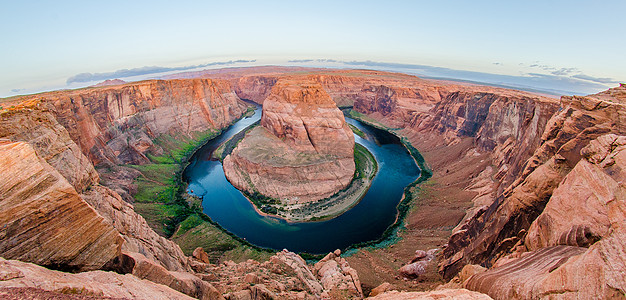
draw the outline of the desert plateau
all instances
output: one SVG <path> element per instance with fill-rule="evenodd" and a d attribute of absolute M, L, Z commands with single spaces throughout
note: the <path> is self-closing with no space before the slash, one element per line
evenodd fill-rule
<path fill-rule="evenodd" d="M 143 2 L 79 3 L 7 3 L 1 11 L 0 30 L 7 46 L 0 49 L 0 224 L 0 299 L 221 299 L 226 300 L 311 299 L 626 299 L 626 60 L 622 58 L 626 42 L 617 37 L 626 24 L 620 14 L 626 6 L 618 1 L 592 3 L 408 2 L 263 2 L 219 3 L 188 0 L 180 3 Z"/>

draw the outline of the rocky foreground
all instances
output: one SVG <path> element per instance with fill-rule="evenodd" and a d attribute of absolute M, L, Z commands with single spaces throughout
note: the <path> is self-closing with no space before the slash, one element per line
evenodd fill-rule
<path fill-rule="evenodd" d="M 369 71 L 312 70 L 309 75 L 282 74 L 290 70 L 255 69 L 206 74 L 206 79 L 151 81 L 49 93 L 2 100 L 0 116 L 0 257 L 0 296 L 7 298 L 27 295 L 85 296 L 126 298 L 272 299 L 361 298 L 369 295 L 381 299 L 431 299 L 626 298 L 626 245 L 623 241 L 626 212 L 624 181 L 626 166 L 626 85 L 584 97 L 563 97 L 559 100 L 517 91 L 423 80 L 407 75 Z M 411 193 L 420 201 L 410 210 L 400 242 L 383 249 L 362 250 L 346 258 L 332 253 L 316 264 L 308 264 L 297 255 L 284 250 L 262 261 L 218 259 L 200 249 L 186 255 L 176 243 L 153 230 L 163 224 L 149 222 L 135 210 L 147 204 L 135 200 L 137 171 L 128 165 L 148 165 L 159 155 L 175 149 L 174 139 L 199 139 L 203 133 L 225 127 L 245 112 L 246 106 L 239 97 L 266 103 L 283 77 L 300 77 L 330 95 L 337 105 L 352 105 L 357 117 L 394 131 L 417 147 L 433 171 L 433 178 Z M 285 142 L 296 145 L 305 139 L 287 142 L 294 132 L 276 126 L 276 133 L 283 129 Z M 313 149 L 329 147 L 311 138 Z"/>
<path fill-rule="evenodd" d="M 234 186 L 251 194 L 256 192 L 268 197 L 280 200 L 282 204 L 302 204 L 326 198 L 345 188 L 351 181 L 355 172 L 354 156 L 354 137 L 343 116 L 333 100 L 318 83 L 305 79 L 281 79 L 273 86 L 272 91 L 263 102 L 263 115 L 261 119 L 261 126 L 250 131 L 223 162 L 225 175 Z"/>

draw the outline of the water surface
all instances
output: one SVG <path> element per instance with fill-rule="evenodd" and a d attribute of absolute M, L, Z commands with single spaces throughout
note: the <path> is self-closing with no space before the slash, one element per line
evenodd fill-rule
<path fill-rule="evenodd" d="M 278 250 L 286 249 L 296 252 L 323 253 L 344 248 L 356 243 L 378 239 L 388 226 L 394 223 L 397 213 L 396 207 L 402 197 L 404 188 L 419 177 L 420 171 L 412 158 L 396 137 L 390 134 L 348 118 L 346 120 L 367 134 L 368 140 L 355 135 L 355 141 L 366 147 L 375 157 L 379 166 L 379 171 L 366 195 L 358 204 L 345 213 L 331 220 L 316 222 L 290 223 L 278 218 L 259 215 L 248 200 L 233 186 L 226 179 L 221 163 L 216 160 L 210 160 L 211 153 L 222 143 L 238 132 L 260 119 L 262 110 L 258 108 L 254 116 L 240 120 L 218 137 L 212 140 L 195 153 L 183 174 L 184 180 L 189 183 L 188 192 L 203 198 L 203 208 L 205 213 L 227 230 L 255 245 Z"/>

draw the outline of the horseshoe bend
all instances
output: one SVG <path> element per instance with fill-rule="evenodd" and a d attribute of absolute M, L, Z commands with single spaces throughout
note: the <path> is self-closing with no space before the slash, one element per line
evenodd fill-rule
<path fill-rule="evenodd" d="M 80 294 L 97 297 L 189 299 L 332 299 L 445 297 L 475 299 L 548 298 L 624 298 L 626 287 L 626 195 L 623 184 L 626 170 L 626 84 L 586 96 L 552 96 L 477 84 L 429 79 L 393 72 L 269 66 L 174 74 L 165 79 L 132 82 L 112 81 L 100 86 L 0 98 L 0 296 L 31 292 L 54 295 Z M 291 233 L 294 239 L 316 239 L 315 244 L 334 243 L 338 235 L 355 236 L 355 241 L 319 256 L 305 250 L 294 253 L 269 231 L 259 234 L 275 244 L 268 250 L 210 214 L 219 208 L 227 211 L 235 224 L 247 217 Z M 368 198 L 368 194 L 392 208 L 382 231 L 359 241 L 361 232 L 376 230 L 361 224 L 353 229 L 344 220 L 359 219 L 359 211 L 384 211 Z M 229 187 L 222 197 L 209 197 L 184 176 L 191 167 L 211 165 L 216 174 L 196 167 L 197 181 L 218 180 Z M 295 209 L 315 204 L 335 213 L 330 218 L 295 218 Z M 390 174 L 413 170 L 400 185 Z M 397 164 L 386 162 L 375 147 L 385 148 Z M 317 237 L 309 236 L 316 226 L 327 228 Z M 246 200 L 233 205 L 236 196 Z M 382 173 L 393 165 L 393 173 Z"/>

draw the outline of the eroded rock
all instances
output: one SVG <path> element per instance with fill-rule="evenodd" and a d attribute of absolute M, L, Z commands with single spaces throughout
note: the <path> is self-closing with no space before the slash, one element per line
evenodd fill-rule
<path fill-rule="evenodd" d="M 353 157 L 354 137 L 341 112 L 330 97 L 319 84 L 308 80 L 281 80 L 274 85 L 271 93 L 263 103 L 263 114 L 260 127 L 251 130 L 223 162 L 225 175 L 233 185 L 252 194 L 256 192 L 269 197 L 281 200 L 283 204 L 304 203 L 325 198 L 344 188 L 351 182 L 354 172 L 354 161 Z"/>
<path fill-rule="evenodd" d="M 36 263 L 41 265 L 77 271 L 94 270 L 99 269 L 111 260 L 120 255 L 123 239 L 112 226 L 80 197 L 76 191 L 63 176 L 37 155 L 29 144 L 22 142 L 0 142 L 0 188 L 0 253 L 2 257 Z"/>

